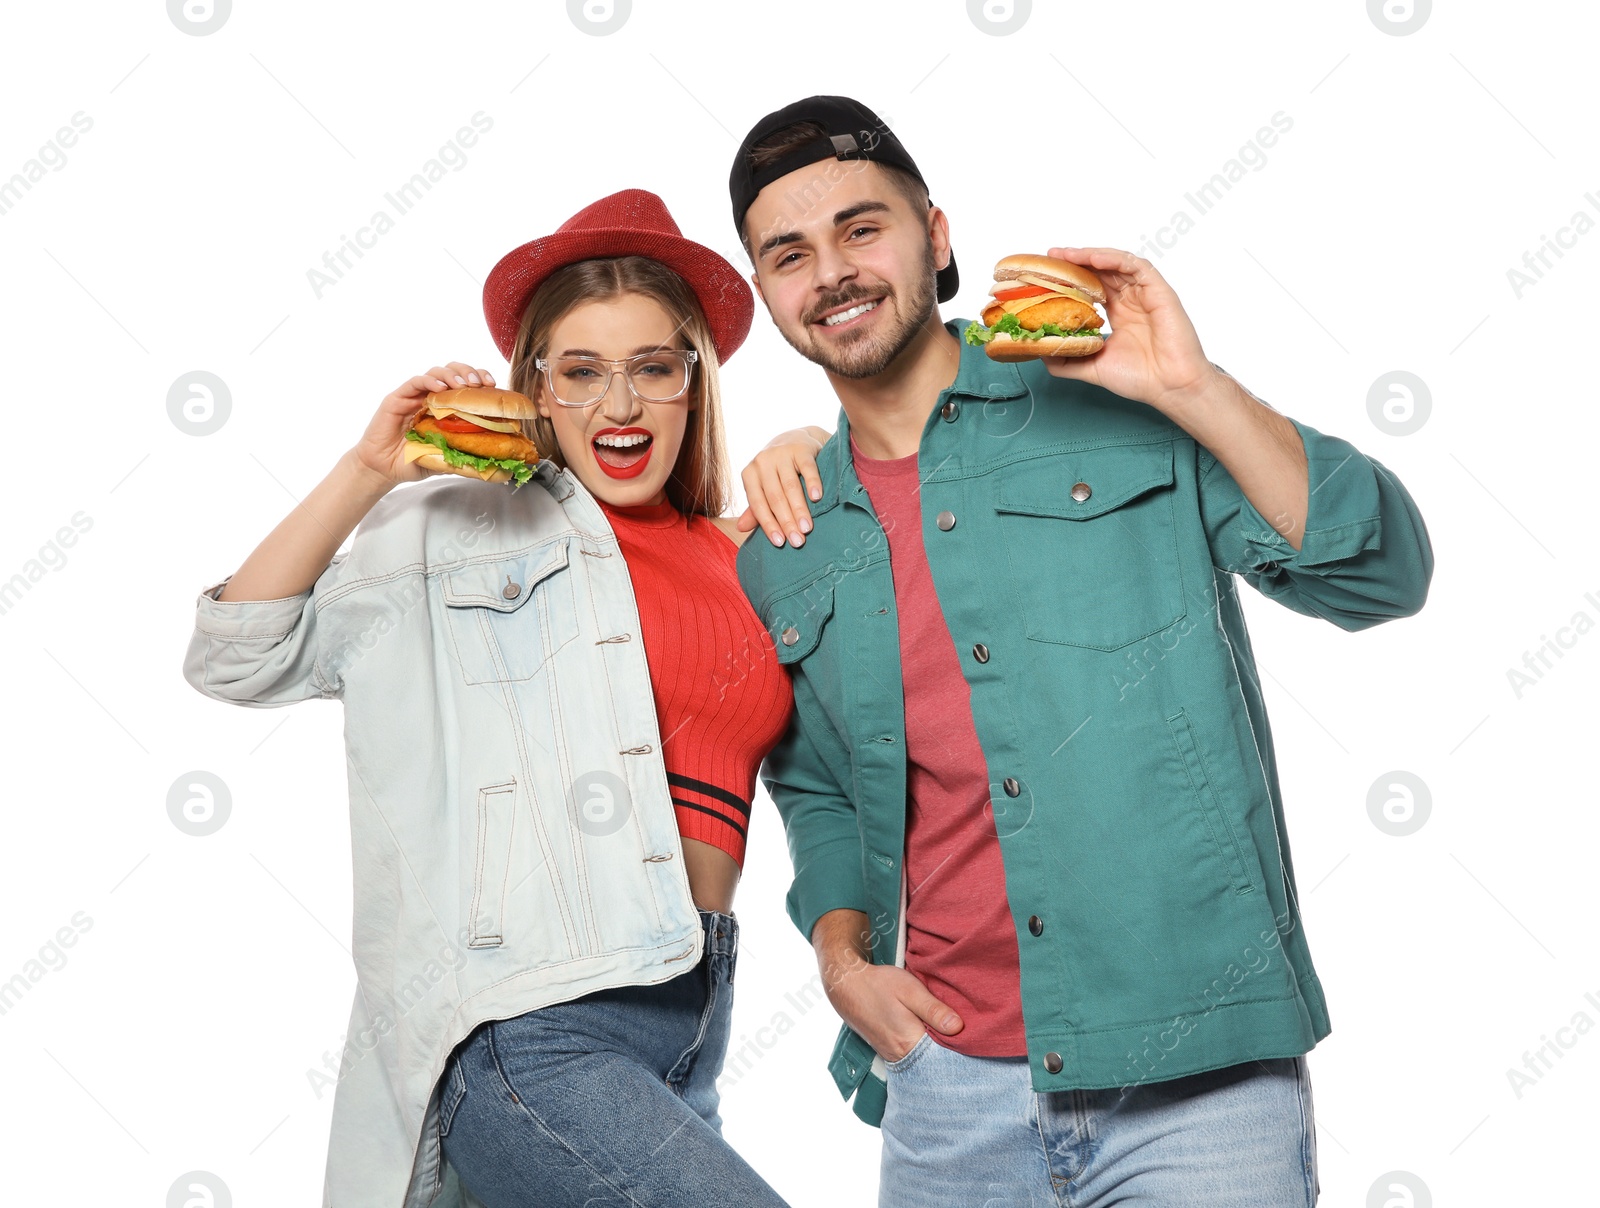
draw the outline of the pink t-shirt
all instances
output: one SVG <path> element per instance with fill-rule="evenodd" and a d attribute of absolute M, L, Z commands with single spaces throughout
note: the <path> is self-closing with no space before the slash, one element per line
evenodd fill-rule
<path fill-rule="evenodd" d="M 1006 892 L 1004 868 L 991 808 L 987 768 L 971 712 L 970 691 L 938 600 L 923 543 L 918 456 L 876 460 L 862 455 L 851 440 L 855 469 L 887 534 L 898 615 L 906 731 L 907 799 L 905 858 L 908 891 L 906 966 L 936 996 L 962 1016 L 965 1026 L 952 1036 L 929 1029 L 934 1041 L 974 1056 L 1019 1056 L 1027 1053 L 1021 1006 L 1018 942 Z"/>

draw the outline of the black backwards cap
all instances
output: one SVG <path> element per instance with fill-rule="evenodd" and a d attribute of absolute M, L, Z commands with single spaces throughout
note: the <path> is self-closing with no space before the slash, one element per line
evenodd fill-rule
<path fill-rule="evenodd" d="M 908 171 L 926 187 L 926 182 L 900 140 L 868 107 L 848 97 L 818 95 L 801 100 L 765 116 L 751 128 L 736 153 L 729 183 L 734 222 L 742 241 L 744 217 L 760 191 L 773 181 L 810 164 L 828 158 L 843 160 L 861 159 Z M 776 161 L 758 170 L 751 167 L 750 153 L 753 146 L 772 133 L 804 120 L 819 123 L 827 133 L 793 148 Z M 937 299 L 947 303 L 956 293 L 960 282 L 953 251 L 948 264 L 937 273 Z"/>

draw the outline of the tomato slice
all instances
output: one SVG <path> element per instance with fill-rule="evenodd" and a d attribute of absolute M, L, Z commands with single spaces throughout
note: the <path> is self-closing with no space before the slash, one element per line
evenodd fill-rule
<path fill-rule="evenodd" d="M 1043 287 L 1034 285 L 1023 285 L 996 291 L 992 296 L 998 301 L 1006 301 L 1050 293 L 1051 291 Z"/>
<path fill-rule="evenodd" d="M 485 433 L 491 430 L 466 420 L 458 416 L 453 415 L 442 417 L 433 417 L 434 423 L 441 431 L 459 433 Z"/>

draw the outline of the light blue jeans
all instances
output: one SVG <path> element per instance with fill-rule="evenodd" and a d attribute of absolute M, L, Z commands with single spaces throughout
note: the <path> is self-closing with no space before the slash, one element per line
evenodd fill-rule
<path fill-rule="evenodd" d="M 738 927 L 733 914 L 700 909 L 706 947 L 700 964 L 659 985 L 615 987 L 480 1027 L 460 1045 L 445 1068 L 440 1125 L 445 1154 L 468 1189 L 489 1208 L 785 1208 L 787 1203 L 722 1139 L 717 1083 L 729 1037 Z"/>
<path fill-rule="evenodd" d="M 888 1064 L 886 1105 L 882 1125 L 879 1208 L 1105 1208 L 1311 1208 L 1319 1195 L 1311 1091 L 1304 1056 L 1267 1059 L 1161 1082 L 1104 1090 L 1033 1092 L 1026 1058 L 972 1057 L 938 1044 L 926 1033 L 904 1057 Z"/>

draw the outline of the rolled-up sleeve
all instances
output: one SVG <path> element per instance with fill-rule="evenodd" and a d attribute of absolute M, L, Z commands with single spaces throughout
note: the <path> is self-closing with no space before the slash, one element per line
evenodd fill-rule
<path fill-rule="evenodd" d="M 1303 440 L 1309 468 L 1308 509 L 1302 545 L 1297 551 L 1250 503 L 1226 469 L 1202 447 L 1199 452 L 1199 496 L 1214 566 L 1240 575 L 1264 595 L 1302 614 L 1321 617 L 1351 632 L 1418 612 L 1426 601 L 1433 568 L 1433 555 L 1426 526 L 1414 500 L 1393 473 L 1346 442 L 1291 419 Z"/>
<path fill-rule="evenodd" d="M 321 658 L 326 626 L 318 614 L 318 601 L 337 578 L 347 554 L 336 555 L 313 587 L 295 596 L 263 601 L 221 601 L 216 598 L 229 578 L 202 590 L 197 599 L 195 625 L 183 664 L 184 678 L 201 693 L 216 700 L 257 708 L 275 707 L 315 697 L 339 698 L 343 685 L 327 673 Z"/>
<path fill-rule="evenodd" d="M 796 708 L 785 735 L 766 757 L 760 774 L 783 820 L 795 876 L 786 898 L 786 912 L 808 943 L 817 919 L 833 909 L 846 908 L 868 912 L 863 865 L 863 850 L 855 804 L 843 792 L 816 744 L 816 727 L 824 724 L 817 719 L 808 686 L 796 675 Z"/>

